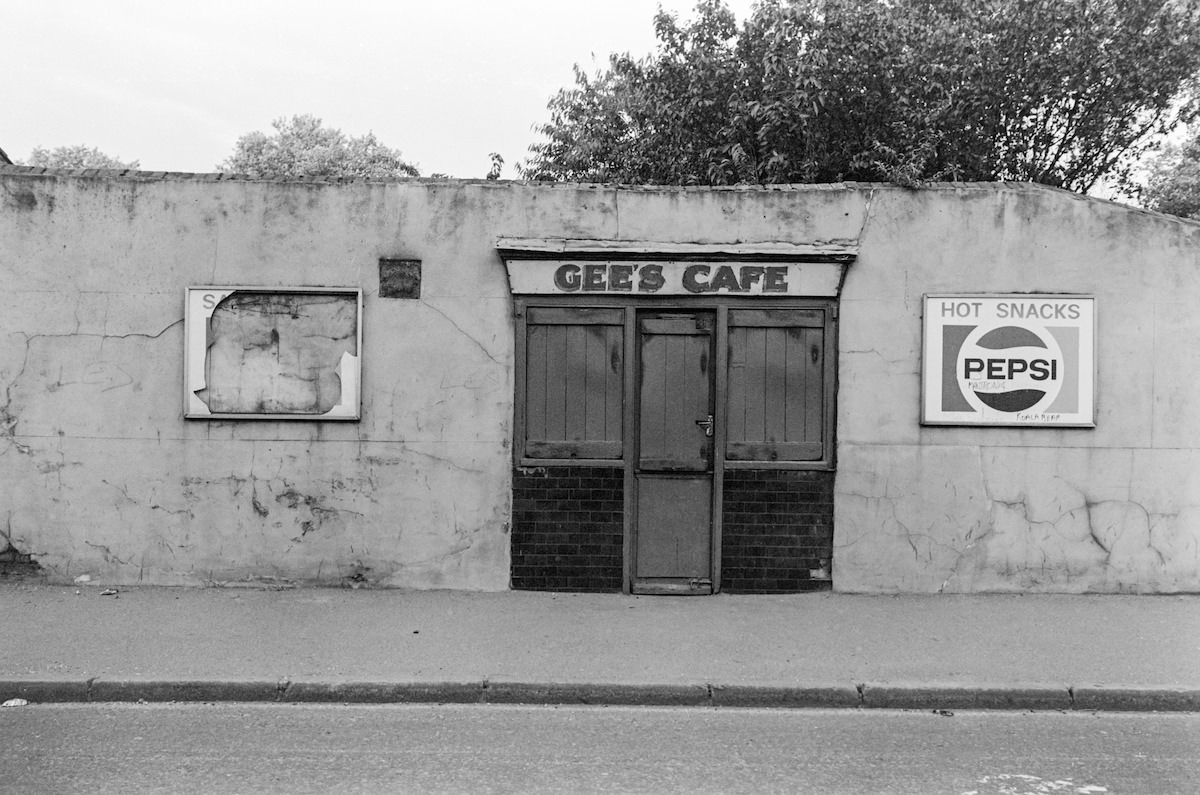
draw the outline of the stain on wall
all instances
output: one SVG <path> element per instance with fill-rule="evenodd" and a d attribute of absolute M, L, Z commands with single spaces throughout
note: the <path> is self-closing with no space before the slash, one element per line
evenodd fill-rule
<path fill-rule="evenodd" d="M 379 294 L 381 298 L 410 299 L 419 299 L 421 295 L 421 261 L 413 260 L 389 258 L 379 258 Z"/>
<path fill-rule="evenodd" d="M 10 516 L 7 528 L 0 528 L 0 577 L 25 576 L 40 573 L 40 567 L 32 554 L 24 551 L 19 547 L 20 539 L 14 539 Z"/>
<path fill-rule="evenodd" d="M 787 186 L 706 190 L 433 181 L 334 184 L 253 182 L 209 176 L 80 177 L 1 166 L 0 176 L 0 286 L 0 513 L 16 554 L 31 555 L 52 582 L 90 573 L 97 581 L 196 584 L 252 579 L 497 590 L 511 585 L 513 304 L 495 240 L 510 237 L 685 243 L 859 241 L 859 258 L 847 273 L 839 317 L 838 418 L 832 565 L 834 589 L 873 592 L 1085 591 L 1200 591 L 1200 405 L 1193 399 L 1200 362 L 1200 226 L 1032 185 L 955 185 L 913 191 L 885 186 Z M 202 284 L 360 286 L 364 294 L 360 421 L 183 419 L 185 333 L 180 293 Z M 1097 420 L 1095 429 L 926 428 L 919 424 L 921 295 L 956 292 L 1065 292 L 1091 294 L 1097 299 Z M 211 387 L 231 406 L 285 405 L 317 411 L 339 391 L 328 377 L 329 356 L 342 349 L 334 307 L 246 306 L 229 313 L 214 338 Z M 419 298 L 381 299 L 380 260 L 394 251 L 421 263 Z M 324 314 L 310 360 L 291 347 L 292 309 Z M 239 381 L 233 373 L 259 367 L 276 375 L 278 395 Z"/>
<path fill-rule="evenodd" d="M 860 258 L 848 274 L 841 304 L 837 470 L 834 504 L 834 588 L 842 591 L 948 593 L 1008 592 L 1123 593 L 1185 592 L 1200 589 L 1200 404 L 1183 396 L 1193 393 L 1199 360 L 1200 316 L 1186 308 L 1200 299 L 1200 225 L 1038 186 L 964 185 L 903 194 L 879 188 L 860 243 Z M 1096 427 L 1075 429 L 938 427 L 919 425 L 922 297 L 929 293 L 1080 293 L 1096 297 Z"/>

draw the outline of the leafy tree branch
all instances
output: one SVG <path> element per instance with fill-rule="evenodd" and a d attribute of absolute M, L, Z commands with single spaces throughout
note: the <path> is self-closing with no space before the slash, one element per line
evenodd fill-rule
<path fill-rule="evenodd" d="M 222 171 L 246 174 L 265 179 L 312 177 L 347 177 L 370 178 L 419 177 L 417 167 L 403 160 L 400 152 L 384 145 L 371 133 L 358 137 L 347 136 L 340 130 L 324 126 L 320 118 L 306 114 L 272 121 L 273 134 L 258 132 L 247 133 L 237 140 L 232 154 L 215 168 Z"/>
<path fill-rule="evenodd" d="M 740 27 L 722 0 L 701 0 L 686 24 L 660 10 L 654 20 L 658 51 L 644 58 L 611 55 L 607 67 L 590 76 L 576 67 L 574 83 L 549 101 L 550 118 L 518 172 L 527 179 L 676 184 L 719 184 L 881 180 L 913 185 L 932 180 L 1031 180 L 1085 193 L 1103 179 L 1133 195 L 1132 169 L 1161 135 L 1197 117 L 1197 76 L 1200 71 L 1200 0 L 762 0 Z"/>

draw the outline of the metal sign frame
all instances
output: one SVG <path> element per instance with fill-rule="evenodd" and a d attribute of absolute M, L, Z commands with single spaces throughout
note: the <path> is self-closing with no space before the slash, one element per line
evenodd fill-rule
<path fill-rule="evenodd" d="M 928 294 L 923 297 L 921 400 L 921 424 L 930 425 L 1005 427 L 1095 428 L 1096 342 L 1095 296 L 1079 294 L 971 294 Z"/>
<path fill-rule="evenodd" d="M 185 290 L 184 418 L 190 419 L 291 420 L 324 421 L 356 421 L 361 419 L 361 369 L 363 333 L 363 294 L 360 288 L 334 287 L 241 286 L 192 286 Z M 355 352 L 342 354 L 335 371 L 341 386 L 340 398 L 332 408 L 324 413 L 296 412 L 228 412 L 214 411 L 197 395 L 207 387 L 206 365 L 210 341 L 210 319 L 223 301 L 239 293 L 275 295 L 353 296 L 355 303 Z"/>

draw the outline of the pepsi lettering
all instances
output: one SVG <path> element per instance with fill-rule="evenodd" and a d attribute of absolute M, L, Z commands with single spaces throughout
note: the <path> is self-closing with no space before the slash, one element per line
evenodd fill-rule
<path fill-rule="evenodd" d="M 1012 380 L 1016 375 L 1025 374 L 1033 381 L 1057 380 L 1057 370 L 1057 360 L 1035 359 L 1034 360 L 993 358 L 984 359 L 977 358 L 963 358 L 963 380 L 981 379 L 996 380 Z"/>

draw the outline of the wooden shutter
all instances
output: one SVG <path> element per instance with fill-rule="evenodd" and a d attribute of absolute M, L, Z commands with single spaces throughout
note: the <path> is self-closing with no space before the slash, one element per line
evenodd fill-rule
<path fill-rule="evenodd" d="M 729 314 L 728 392 L 726 420 L 726 458 L 731 461 L 818 461 L 824 457 L 828 432 L 826 404 L 828 379 L 825 318 L 823 309 L 808 310 L 731 310 Z"/>
<path fill-rule="evenodd" d="M 529 308 L 526 319 L 524 446 L 525 457 L 540 459 L 620 459 L 622 454 L 623 315 L 620 309 Z"/>

